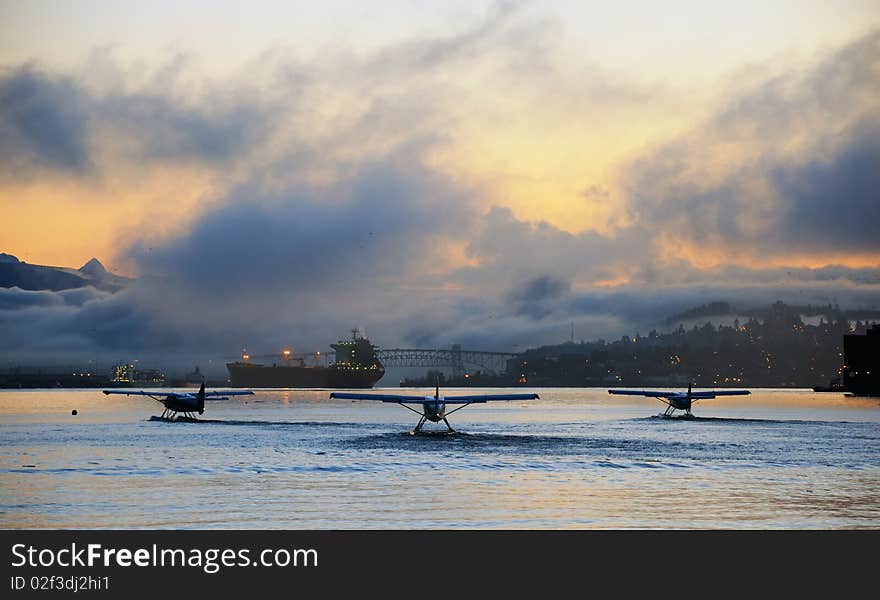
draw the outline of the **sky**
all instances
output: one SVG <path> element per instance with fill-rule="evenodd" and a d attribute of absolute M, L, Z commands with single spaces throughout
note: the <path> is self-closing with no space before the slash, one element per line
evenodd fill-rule
<path fill-rule="evenodd" d="M 459 2 L 50 2 L 0 3 L 0 249 L 30 263 L 78 267 L 94 256 L 115 272 L 138 278 L 125 292 L 30 293 L 0 289 L 0 325 L 13 345 L 0 352 L 22 360 L 50 356 L 211 355 L 248 348 L 321 349 L 356 325 L 382 346 L 461 344 L 493 350 L 567 340 L 573 323 L 578 338 L 614 337 L 659 325 L 667 315 L 703 302 L 727 300 L 744 305 L 776 301 L 880 307 L 880 86 L 880 3 L 874 2 Z"/>

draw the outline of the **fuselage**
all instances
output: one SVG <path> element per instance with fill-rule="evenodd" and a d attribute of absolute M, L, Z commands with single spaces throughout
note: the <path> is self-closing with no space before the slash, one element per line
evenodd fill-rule
<path fill-rule="evenodd" d="M 692 406 L 692 399 L 689 393 L 682 393 L 669 396 L 667 398 L 673 408 L 681 410 L 690 410 Z"/>
<path fill-rule="evenodd" d="M 198 412 L 199 414 L 203 414 L 204 410 L 200 405 L 198 396 L 187 394 L 185 395 L 168 395 L 163 401 L 163 403 L 166 408 L 176 412 Z"/>
<path fill-rule="evenodd" d="M 438 399 L 434 399 L 423 404 L 423 413 L 426 419 L 432 422 L 438 422 L 444 419 L 446 412 L 446 404 Z"/>

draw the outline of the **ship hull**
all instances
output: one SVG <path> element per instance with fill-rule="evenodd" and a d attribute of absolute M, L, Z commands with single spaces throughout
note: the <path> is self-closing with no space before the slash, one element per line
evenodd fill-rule
<path fill-rule="evenodd" d="M 230 378 L 230 385 L 234 387 L 261 388 L 322 388 L 345 389 L 368 389 L 373 387 L 384 374 L 384 369 L 342 370 L 331 367 L 277 366 L 258 365 L 239 363 L 228 363 L 227 367 Z"/>

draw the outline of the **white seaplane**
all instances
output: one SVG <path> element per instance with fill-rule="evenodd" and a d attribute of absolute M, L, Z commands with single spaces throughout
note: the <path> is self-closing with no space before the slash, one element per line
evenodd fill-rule
<path fill-rule="evenodd" d="M 179 392 L 156 392 L 121 390 L 102 390 L 105 395 L 114 394 L 132 396 L 145 396 L 162 403 L 165 409 L 158 419 L 171 421 L 180 420 L 180 415 L 187 420 L 197 420 L 193 413 L 204 414 L 205 399 L 218 400 L 225 400 L 228 396 L 253 395 L 251 390 L 230 390 L 206 392 L 204 382 L 197 393 Z"/>
<path fill-rule="evenodd" d="M 750 391 L 744 390 L 700 391 L 694 392 L 690 383 L 687 392 L 677 392 L 646 390 L 612 389 L 607 390 L 609 394 L 643 396 L 656 398 L 667 404 L 667 408 L 660 416 L 671 417 L 676 410 L 684 411 L 684 417 L 694 417 L 691 411 L 693 402 L 706 399 L 712 399 L 719 396 L 749 395 Z"/>
<path fill-rule="evenodd" d="M 482 403 L 493 401 L 510 401 L 539 399 L 538 394 L 504 394 L 441 396 L 438 383 L 433 396 L 352 393 L 348 392 L 332 392 L 329 397 L 337 399 L 362 400 L 369 400 L 396 403 L 420 416 L 419 421 L 411 433 L 416 434 L 420 433 L 426 421 L 437 423 L 442 421 L 446 424 L 449 433 L 456 433 L 448 422 L 447 417 L 457 411 L 471 404 Z M 418 404 L 422 407 L 421 411 L 413 408 L 408 404 Z M 447 412 L 447 405 L 460 405 Z"/>

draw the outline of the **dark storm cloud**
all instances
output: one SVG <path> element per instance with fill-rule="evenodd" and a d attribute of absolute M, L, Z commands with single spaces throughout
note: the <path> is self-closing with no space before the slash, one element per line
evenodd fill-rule
<path fill-rule="evenodd" d="M 880 29 L 875 29 L 809 66 L 799 69 L 795 68 L 768 79 L 749 91 L 732 96 L 727 103 L 712 119 L 707 127 L 732 138 L 777 135 L 787 138 L 794 134 L 809 134 L 814 132 L 803 128 L 813 126 L 834 129 L 866 111 L 875 112 L 878 107 L 876 81 L 880 48 Z"/>
<path fill-rule="evenodd" d="M 135 158 L 152 162 L 173 161 L 179 159 L 191 159 L 214 162 L 226 162 L 248 151 L 254 142 L 265 137 L 267 116 L 263 107 L 240 99 L 213 98 L 211 105 L 188 106 L 174 99 L 155 93 L 137 93 L 128 95 L 118 93 L 95 102 L 94 110 L 100 114 L 103 127 L 110 128 L 113 134 L 135 142 Z"/>
<path fill-rule="evenodd" d="M 543 275 L 526 282 L 525 286 L 512 292 L 509 297 L 516 307 L 515 311 L 519 314 L 528 315 L 534 318 L 539 319 L 547 315 L 570 290 L 570 283 L 551 276 Z"/>
<path fill-rule="evenodd" d="M 685 242 L 720 247 L 741 248 L 764 257 L 791 254 L 823 255 L 830 252 L 859 254 L 880 252 L 880 237 L 876 233 L 880 214 L 880 121 L 860 123 L 836 138 L 837 147 L 819 143 L 806 158 L 767 160 L 757 165 L 746 166 L 717 184 L 706 187 L 700 183 L 679 183 L 654 198 L 649 212 L 642 212 L 642 218 L 652 220 L 664 229 L 678 231 Z"/>
<path fill-rule="evenodd" d="M 880 211 L 880 97 L 876 92 L 880 32 L 873 32 L 804 72 L 795 72 L 775 78 L 728 102 L 728 106 L 701 128 L 692 133 L 664 145 L 626 167 L 629 207 L 636 221 L 656 226 L 660 231 L 681 237 L 684 244 L 705 245 L 712 249 L 730 249 L 755 259 L 797 255 L 826 255 L 830 252 L 862 254 L 880 252 L 880 237 L 875 234 Z"/>
<path fill-rule="evenodd" d="M 516 295 L 535 281 L 545 277 L 555 281 L 574 282 L 587 285 L 618 277 L 624 268 L 650 260 L 653 250 L 650 232 L 637 225 L 609 234 L 586 231 L 575 234 L 562 230 L 547 222 L 530 222 L 517 219 L 509 208 L 495 206 L 480 218 L 468 242 L 467 255 L 479 261 L 479 266 L 463 268 L 452 276 L 452 280 L 467 285 L 476 285 L 488 281 L 513 295 L 514 302 L 518 301 Z"/>
<path fill-rule="evenodd" d="M 877 120 L 858 124 L 849 132 L 841 146 L 829 156 L 814 156 L 810 161 L 795 165 L 780 166 L 770 176 L 780 200 L 779 213 L 772 227 L 776 234 L 770 238 L 781 246 L 821 252 L 846 250 L 855 252 L 880 253 L 880 142 L 880 115 Z"/>
<path fill-rule="evenodd" d="M 357 173 L 330 186 L 319 188 L 296 186 L 280 191 L 264 191 L 256 186 L 237 188 L 216 208 L 205 213 L 186 234 L 160 247 L 147 248 L 142 244 L 133 247 L 130 253 L 147 276 L 170 278 L 174 285 L 184 285 L 207 294 L 241 295 L 310 289 L 333 289 L 339 286 L 356 286 L 365 280 L 403 279 L 417 261 L 429 259 L 434 244 L 467 225 L 472 199 L 468 189 L 456 187 L 448 180 L 418 163 L 393 157 L 384 162 L 362 165 Z"/>
<path fill-rule="evenodd" d="M 5 176 L 22 176 L 22 170 L 41 168 L 73 172 L 83 172 L 89 169 L 91 164 L 88 148 L 89 100 L 72 79 L 65 77 L 49 77 L 26 65 L 17 69 L 0 71 L 0 172 Z"/>
<path fill-rule="evenodd" d="M 245 156 L 257 140 L 265 141 L 274 110 L 265 103 L 241 93 L 214 90 L 209 101 L 196 102 L 177 98 L 173 90 L 159 86 L 133 91 L 119 91 L 101 94 L 66 76 L 42 72 L 29 66 L 5 70 L 0 77 L 0 173 L 4 178 L 21 181 L 42 172 L 58 172 L 77 175 L 90 175 L 97 171 L 97 161 L 102 149 L 111 148 L 115 161 L 124 158 L 144 165 L 189 160 L 218 163 L 227 163 Z"/>

